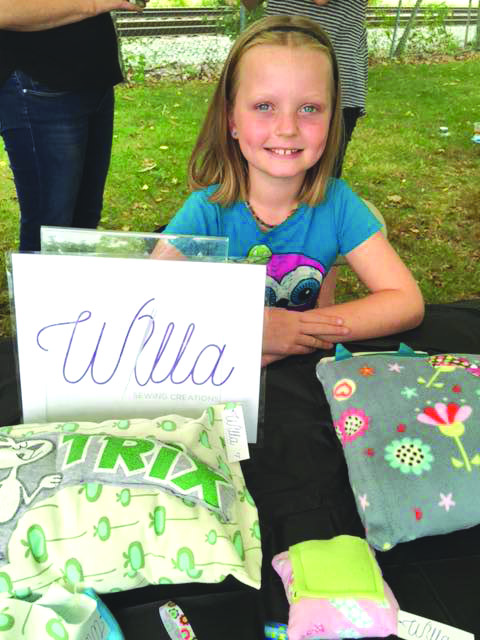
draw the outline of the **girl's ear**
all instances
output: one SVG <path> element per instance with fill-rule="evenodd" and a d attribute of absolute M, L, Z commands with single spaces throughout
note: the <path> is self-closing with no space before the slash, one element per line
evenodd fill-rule
<path fill-rule="evenodd" d="M 233 114 L 230 113 L 228 116 L 228 125 L 231 136 L 235 139 L 238 137 L 238 133 L 236 129 L 235 123 L 233 118 Z"/>

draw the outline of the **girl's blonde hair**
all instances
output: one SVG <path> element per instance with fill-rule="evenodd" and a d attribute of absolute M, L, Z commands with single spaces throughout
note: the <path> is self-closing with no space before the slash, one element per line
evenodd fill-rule
<path fill-rule="evenodd" d="M 239 36 L 229 53 L 191 156 L 188 169 L 189 186 L 193 191 L 215 184 L 220 186 L 209 199 L 223 206 L 229 206 L 238 200 L 248 200 L 249 180 L 247 163 L 236 140 L 230 135 L 228 117 L 233 107 L 238 84 L 239 64 L 244 54 L 253 47 L 264 44 L 294 47 L 305 47 L 323 52 L 329 59 L 332 67 L 331 116 L 329 132 L 324 152 L 315 165 L 308 170 L 298 196 L 299 201 L 312 205 L 320 203 L 324 197 L 328 180 L 332 174 L 339 148 L 342 131 L 342 117 L 340 105 L 340 89 L 338 67 L 333 47 L 326 33 L 312 20 L 294 16 L 271 16 L 256 21 Z"/>

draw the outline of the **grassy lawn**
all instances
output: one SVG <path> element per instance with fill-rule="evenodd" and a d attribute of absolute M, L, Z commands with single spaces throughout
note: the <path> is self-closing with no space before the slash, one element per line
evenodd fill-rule
<path fill-rule="evenodd" d="M 346 160 L 344 176 L 356 191 L 379 207 L 387 222 L 390 240 L 413 271 L 428 302 L 441 302 L 480 297 L 480 145 L 472 144 L 473 122 L 480 119 L 478 80 L 480 76 L 480 59 L 479 55 L 436 63 L 412 64 L 387 63 L 372 66 L 369 77 L 368 115 L 358 123 Z M 180 84 L 122 86 L 117 89 L 116 124 L 112 163 L 106 190 L 102 229 L 150 231 L 170 218 L 187 195 L 186 168 L 189 155 L 212 90 L 212 84 L 193 81 Z M 7 157 L 0 144 L 0 269 L 0 335 L 10 333 L 8 299 L 3 264 L 5 252 L 16 248 L 18 237 L 18 208 Z M 338 292 L 341 300 L 358 295 L 362 288 L 347 268 L 342 268 Z M 450 136 L 439 136 L 439 126 L 449 126 Z"/>

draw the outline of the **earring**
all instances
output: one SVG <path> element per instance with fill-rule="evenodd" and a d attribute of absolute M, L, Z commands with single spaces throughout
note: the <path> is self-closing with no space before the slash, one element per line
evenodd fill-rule
<path fill-rule="evenodd" d="M 231 132 L 232 137 L 235 139 L 238 137 L 238 134 L 236 129 L 233 129 Z"/>

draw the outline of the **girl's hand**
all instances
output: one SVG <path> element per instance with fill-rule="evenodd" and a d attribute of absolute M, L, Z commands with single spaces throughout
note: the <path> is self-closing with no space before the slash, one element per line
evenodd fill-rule
<path fill-rule="evenodd" d="M 277 308 L 266 308 L 264 315 L 263 348 L 264 361 L 274 356 L 278 359 L 289 355 L 310 353 L 318 349 L 330 349 L 333 345 L 331 338 L 339 338 L 350 332 L 344 325 L 342 318 L 321 313 L 319 309 L 303 312 L 289 311 Z"/>
<path fill-rule="evenodd" d="M 187 257 L 183 254 L 172 244 L 167 240 L 159 239 L 157 243 L 151 253 L 149 257 L 153 259 L 174 260 L 187 260 Z"/>

